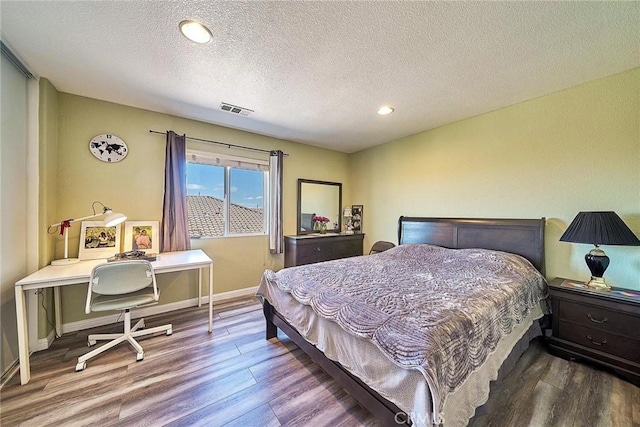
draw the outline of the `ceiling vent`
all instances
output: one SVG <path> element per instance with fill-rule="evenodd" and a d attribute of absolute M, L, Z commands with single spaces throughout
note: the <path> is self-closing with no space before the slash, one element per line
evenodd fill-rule
<path fill-rule="evenodd" d="M 254 112 L 254 111 L 249 109 L 222 102 L 220 105 L 220 109 L 224 111 L 244 116 L 248 116 L 250 114 Z"/>

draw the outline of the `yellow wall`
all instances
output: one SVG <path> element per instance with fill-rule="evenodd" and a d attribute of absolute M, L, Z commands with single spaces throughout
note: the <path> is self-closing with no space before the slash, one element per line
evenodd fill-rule
<path fill-rule="evenodd" d="M 148 133 L 149 129 L 164 131 L 170 129 L 187 135 L 267 149 L 281 149 L 291 155 L 284 160 L 284 234 L 295 234 L 297 178 L 343 182 L 343 205 L 364 204 L 365 253 L 376 240 L 396 241 L 396 226 L 399 215 L 466 217 L 547 217 L 546 247 L 547 277 L 563 276 L 579 279 L 589 278 L 583 258 L 590 246 L 558 242 L 560 235 L 579 210 L 615 210 L 638 235 L 640 229 L 640 68 L 616 75 L 350 155 L 167 115 L 62 93 L 49 86 L 44 87 L 50 113 L 58 117 L 56 150 L 51 146 L 39 173 L 48 177 L 46 203 L 48 222 L 89 214 L 92 201 L 99 200 L 126 214 L 130 220 L 161 220 L 165 136 Z M 265 268 L 280 269 L 284 258 L 269 254 L 267 236 L 192 240 L 193 248 L 202 248 L 215 259 L 215 293 L 255 286 Z M 640 289 L 640 248 L 605 246 L 612 261 L 605 276 L 610 284 Z M 90 138 L 101 133 L 114 133 L 126 141 L 131 153 L 122 163 L 108 164 L 96 160 L 87 149 Z M 196 297 L 195 274 L 160 275 L 161 304 Z M 74 286 L 63 289 L 63 318 L 65 322 L 87 319 L 82 310 L 86 287 Z M 55 236 L 55 254 L 48 253 L 45 235 L 41 251 L 43 264 L 62 256 L 62 239 Z M 70 256 L 77 255 L 80 226 L 73 225 L 70 236 Z M 188 143 L 194 149 L 221 150 L 210 145 Z M 46 144 L 56 141 L 56 134 L 47 132 Z M 223 148 L 222 153 L 239 154 Z"/>
<path fill-rule="evenodd" d="M 583 258 L 592 246 L 559 242 L 559 238 L 576 214 L 583 210 L 615 210 L 636 234 L 640 236 L 640 68 L 626 72 L 378 146 L 349 156 L 351 202 L 364 204 L 365 248 L 379 240 L 397 241 L 396 226 L 399 215 L 455 217 L 509 217 L 548 218 L 545 239 L 547 276 L 588 280 L 589 273 Z M 612 285 L 640 289 L 640 247 L 604 246 L 612 261 L 604 277 Z"/>
<path fill-rule="evenodd" d="M 39 230 L 46 230 L 50 224 L 59 222 L 61 218 L 56 217 L 58 188 L 57 182 L 58 140 L 58 91 L 47 79 L 41 78 L 39 82 L 39 216 Z M 47 321 L 53 323 L 53 294 L 52 289 L 44 289 L 40 297 L 44 302 L 38 305 L 39 313 L 38 317 L 39 321 L 38 333 L 39 337 L 46 337 L 52 327 Z M 56 237 L 52 234 L 41 232 L 39 240 L 39 256 L 38 263 L 40 268 L 46 266 L 54 257 L 54 245 Z M 46 311 L 43 306 L 49 307 Z"/>
<path fill-rule="evenodd" d="M 348 156 L 345 154 L 191 120 L 59 92 L 59 118 L 57 178 L 57 219 L 89 215 L 93 201 L 99 200 L 115 210 L 125 213 L 129 220 L 161 220 L 163 192 L 165 136 L 149 133 L 150 129 L 159 131 L 172 130 L 195 137 L 221 141 L 269 150 L 280 149 L 289 154 L 284 161 L 284 234 L 295 234 L 296 222 L 296 195 L 298 178 L 343 182 L 344 200 L 348 200 Z M 283 255 L 270 255 L 267 236 L 192 240 L 192 248 L 201 248 L 215 259 L 214 278 L 215 294 L 257 285 L 264 268 L 278 269 L 283 267 Z M 115 134 L 124 140 L 129 148 L 129 155 L 121 162 L 113 164 L 104 163 L 93 157 L 88 148 L 90 138 L 103 133 Z M 183 273 L 172 275 L 158 275 L 159 283 L 162 289 L 161 304 L 197 297 L 196 274 Z M 68 322 L 86 319 L 83 309 L 87 286 L 81 285 L 62 288 L 63 322 Z M 232 151 L 209 144 L 187 142 L 190 148 L 251 156 L 256 155 L 246 151 Z M 80 230 L 80 224 L 75 224 L 70 229 L 70 256 L 77 256 Z M 63 239 L 56 238 L 55 258 L 63 257 Z"/>

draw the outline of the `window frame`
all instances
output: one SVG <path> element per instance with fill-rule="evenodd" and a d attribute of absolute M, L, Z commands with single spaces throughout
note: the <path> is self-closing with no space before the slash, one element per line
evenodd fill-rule
<path fill-rule="evenodd" d="M 198 239 L 196 240 L 242 237 L 268 236 L 269 232 L 269 215 L 270 211 L 269 196 L 269 161 L 267 160 L 223 154 L 212 152 L 190 149 L 186 149 L 186 163 L 197 164 L 208 166 L 224 168 L 223 223 L 223 235 L 190 236 L 190 239 Z M 238 169 L 253 170 L 249 168 L 244 168 L 237 166 L 215 164 L 218 159 L 229 162 L 247 163 L 257 165 L 262 168 L 256 170 L 262 171 L 263 175 L 263 211 L 262 232 L 240 233 L 231 233 L 230 228 L 230 217 L 231 199 L 230 195 L 231 183 L 231 169 Z M 200 161 L 196 161 L 194 156 Z"/>

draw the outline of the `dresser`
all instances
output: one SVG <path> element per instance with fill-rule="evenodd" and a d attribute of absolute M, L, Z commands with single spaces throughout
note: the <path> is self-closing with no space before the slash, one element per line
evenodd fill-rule
<path fill-rule="evenodd" d="M 285 267 L 289 267 L 356 256 L 363 255 L 363 244 L 364 234 L 336 234 L 318 235 L 315 234 L 311 235 L 285 236 Z"/>
<path fill-rule="evenodd" d="M 613 287 L 614 292 L 595 291 L 580 287 L 581 282 L 559 278 L 549 282 L 549 287 L 552 305 L 552 335 L 549 342 L 549 348 L 552 354 L 569 359 L 584 359 L 610 368 L 640 387 L 640 298 L 625 295 L 626 290 Z M 640 294 L 638 291 L 630 291 L 626 293 Z"/>

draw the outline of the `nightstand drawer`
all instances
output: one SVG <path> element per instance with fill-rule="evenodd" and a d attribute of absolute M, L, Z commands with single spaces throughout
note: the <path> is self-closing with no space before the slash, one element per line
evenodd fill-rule
<path fill-rule="evenodd" d="M 578 325 L 561 321 L 559 325 L 559 338 L 564 339 L 589 348 L 617 356 L 633 362 L 640 363 L 640 341 L 638 341 L 612 334 L 598 329 Z"/>
<path fill-rule="evenodd" d="M 591 329 L 596 329 L 621 335 L 632 338 L 640 339 L 640 318 L 604 308 L 584 304 L 580 304 L 566 301 L 562 301 L 561 306 L 560 317 L 561 321 L 568 321 L 579 324 Z"/>

